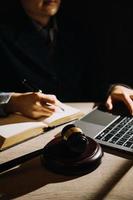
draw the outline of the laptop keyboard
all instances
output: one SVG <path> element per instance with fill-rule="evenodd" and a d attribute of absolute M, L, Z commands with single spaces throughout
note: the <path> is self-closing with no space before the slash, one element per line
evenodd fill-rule
<path fill-rule="evenodd" d="M 133 149 L 133 117 L 127 116 L 125 117 L 120 117 L 105 129 L 98 135 L 96 137 L 97 140 L 108 141 L 110 143 L 116 144 L 122 146 L 124 146 L 128 148 Z"/>

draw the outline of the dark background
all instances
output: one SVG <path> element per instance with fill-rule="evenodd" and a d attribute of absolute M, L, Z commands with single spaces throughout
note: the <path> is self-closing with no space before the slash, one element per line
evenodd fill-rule
<path fill-rule="evenodd" d="M 132 80 L 133 53 L 133 7 L 131 1 L 119 1 L 111 2 L 113 1 L 102 2 L 83 0 L 84 1 L 74 0 L 69 1 L 67 0 L 62 0 L 61 7 L 59 14 L 62 18 L 59 18 L 64 26 L 74 30 L 74 31 L 78 29 L 78 34 L 81 35 L 81 40 L 83 39 L 84 44 L 84 48 L 92 54 L 91 57 L 94 57 L 93 61 L 95 66 L 97 64 L 106 75 L 108 69 L 113 77 L 116 72 L 116 76 L 121 75 L 121 80 L 126 79 L 127 83 L 133 85 Z M 7 18 L 14 13 L 12 10 L 16 5 L 17 0 L 9 1 L 11 0 L 1 1 L 0 14 L 2 14 L 2 17 L 0 17 L 0 24 L 3 18 Z M 90 44 L 90 50 L 88 47 Z"/>
<path fill-rule="evenodd" d="M 103 74 L 110 73 L 113 79 L 120 81 L 123 81 L 128 84 L 133 85 L 132 77 L 133 55 L 133 8 L 132 4 L 128 1 L 124 1 L 124 3 L 119 1 L 111 2 L 112 1 L 104 2 L 98 2 L 94 1 L 92 2 L 87 0 L 81 1 L 71 0 L 73 1 L 62 1 L 62 8 L 64 19 L 62 16 L 63 21 L 67 20 L 66 24 L 76 24 L 79 28 L 79 33 L 84 31 L 88 33 L 88 38 L 85 33 L 86 42 L 89 46 L 91 40 L 93 51 L 95 48 L 96 54 L 92 56 L 94 56 L 98 65 L 101 69 Z"/>
<path fill-rule="evenodd" d="M 101 97 L 105 97 L 109 84 L 121 83 L 133 86 L 132 76 L 133 56 L 133 5 L 129 2 L 113 2 L 109 1 L 105 2 L 93 2 L 86 0 L 82 1 L 76 0 L 62 0 L 61 8 L 57 15 L 59 27 L 59 49 L 58 47 L 59 53 L 57 52 L 59 59 L 56 66 L 60 68 L 55 69 L 59 72 L 59 77 L 58 79 L 61 83 L 63 94 L 59 90 L 59 94 L 64 95 L 64 99 L 68 101 L 76 101 L 74 100 L 81 101 L 95 100 Z M 8 0 L 1 3 L 0 12 L 3 15 L 0 18 L 0 25 L 5 18 L 8 21 L 13 14 L 13 8 L 14 11 L 19 0 L 12 1 Z M 67 99 L 69 93 L 70 99 Z M 0 67 L 4 67 L 2 63 Z M 89 98 L 94 97 L 94 100 Z"/>

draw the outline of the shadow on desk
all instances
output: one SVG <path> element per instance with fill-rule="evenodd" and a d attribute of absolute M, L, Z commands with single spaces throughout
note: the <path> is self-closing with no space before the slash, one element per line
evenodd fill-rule
<path fill-rule="evenodd" d="M 1 193 L 6 195 L 6 197 L 2 198 L 3 199 L 10 199 L 25 195 L 26 194 L 38 189 L 48 184 L 53 183 L 62 182 L 70 180 L 77 178 L 77 176 L 65 176 L 58 174 L 52 173 L 54 172 L 49 171 L 44 167 L 41 164 L 40 158 L 39 157 L 25 163 L 20 166 L 9 171 L 4 172 L 6 173 L 1 174 L 0 181 L 0 195 Z M 0 198 L 1 199 L 1 195 Z"/>
<path fill-rule="evenodd" d="M 108 156 L 105 158 L 107 162 L 104 162 L 102 166 L 98 168 L 96 173 L 90 174 L 79 181 L 78 177 L 74 176 L 65 176 L 53 173 L 45 169 L 41 164 L 39 157 L 23 164 L 22 166 L 2 174 L 0 178 L 0 199 L 5 200 L 19 198 L 24 198 L 23 196 L 27 194 L 33 193 L 36 200 L 36 195 L 34 192 L 41 189 L 41 195 L 45 198 L 41 199 L 45 199 L 46 195 L 50 195 L 51 198 L 46 199 L 54 199 L 54 193 L 48 193 L 50 192 L 46 186 L 53 183 L 68 182 L 70 189 L 67 184 L 67 190 L 64 185 L 56 194 L 58 199 L 63 199 L 62 195 L 66 194 L 67 195 L 65 199 L 75 199 L 79 194 L 79 200 L 82 195 L 85 197 L 84 194 L 86 195 L 86 198 L 81 198 L 82 199 L 88 199 L 103 200 L 108 194 L 117 184 L 122 178 L 131 168 L 133 163 L 128 160 L 123 161 L 125 162 L 120 162 L 120 164 L 116 163 L 116 167 L 112 167 L 112 163 L 107 164 L 109 161 Z M 69 180 L 77 179 L 76 187 L 77 184 L 78 186 L 75 190 L 73 187 L 73 182 L 70 184 Z M 65 193 L 61 192 L 64 188 Z M 94 197 L 93 198 L 89 198 L 90 195 Z M 100 176 L 103 175 L 103 178 Z M 76 189 L 79 188 L 79 191 Z M 51 191 L 55 191 L 55 189 Z M 26 198 L 29 199 L 30 197 Z M 68 191 L 68 195 L 67 192 L 65 192 Z M 106 178 L 105 176 L 106 173 Z"/>

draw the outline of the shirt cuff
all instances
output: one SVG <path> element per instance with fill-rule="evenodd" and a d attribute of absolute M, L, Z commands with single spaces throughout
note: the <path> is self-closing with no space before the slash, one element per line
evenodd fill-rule
<path fill-rule="evenodd" d="M 13 93 L 9 93 L 1 92 L 0 95 L 0 117 L 6 117 L 8 115 L 5 111 L 4 106 L 5 108 L 5 103 L 6 105 L 9 101 Z"/>
<path fill-rule="evenodd" d="M 13 93 L 8 92 L 10 93 L 2 92 L 0 94 L 0 104 L 4 104 L 8 103 Z"/>

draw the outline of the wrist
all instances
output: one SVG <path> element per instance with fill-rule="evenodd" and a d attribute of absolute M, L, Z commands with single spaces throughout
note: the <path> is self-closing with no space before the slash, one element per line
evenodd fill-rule
<path fill-rule="evenodd" d="M 5 104 L 4 109 L 6 113 L 11 113 L 18 112 L 19 111 L 18 106 L 19 102 L 18 97 L 21 96 L 21 93 L 12 93 L 12 94 L 7 104 Z"/>

